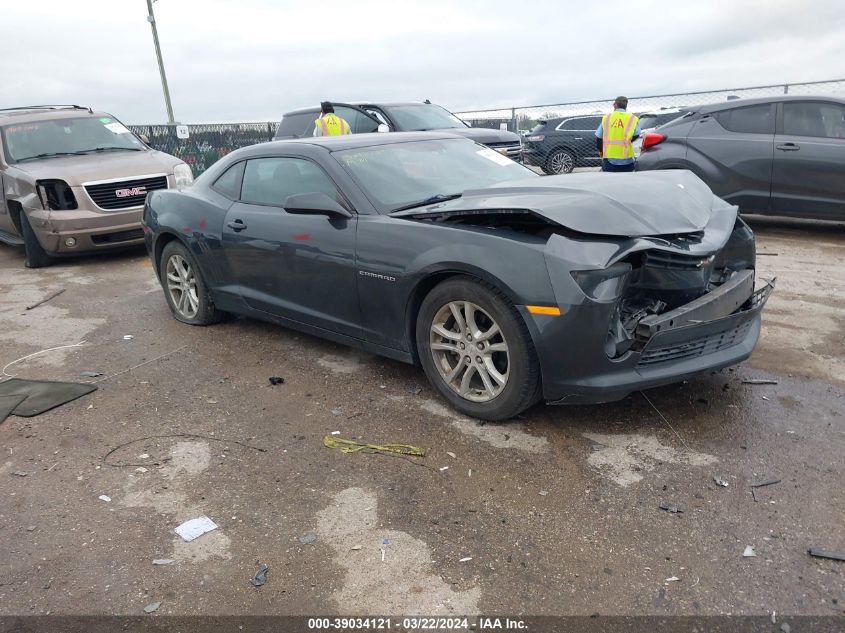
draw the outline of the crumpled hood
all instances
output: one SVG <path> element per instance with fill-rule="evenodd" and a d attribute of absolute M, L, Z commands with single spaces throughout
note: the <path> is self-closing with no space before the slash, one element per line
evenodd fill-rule
<path fill-rule="evenodd" d="M 521 143 L 520 136 L 512 132 L 500 130 L 483 128 L 461 127 L 463 128 L 450 128 L 444 129 L 441 131 L 457 134 L 481 144 L 502 143 Z M 436 132 L 442 130 L 432 130 Z"/>
<path fill-rule="evenodd" d="M 106 152 L 75 156 L 48 158 L 15 164 L 15 169 L 26 173 L 34 179 L 58 179 L 67 182 L 69 186 L 80 186 L 87 182 L 117 179 L 128 179 L 156 174 L 172 174 L 174 166 L 182 161 L 168 154 L 153 150 L 144 151 Z"/>
<path fill-rule="evenodd" d="M 531 178 L 504 182 L 482 189 L 465 191 L 459 199 L 416 210 L 418 214 L 506 210 L 527 210 L 568 229 L 587 234 L 634 237 L 690 233 L 702 230 L 707 226 L 714 210 L 731 206 L 713 194 L 706 184 L 691 172 L 684 170 L 656 170 L 645 172 L 623 173 L 607 173 L 595 172 Z"/>

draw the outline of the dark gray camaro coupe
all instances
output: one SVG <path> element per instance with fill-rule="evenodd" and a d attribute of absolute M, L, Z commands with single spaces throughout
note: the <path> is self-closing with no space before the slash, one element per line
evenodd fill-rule
<path fill-rule="evenodd" d="M 586 403 L 618 400 L 632 391 L 685 379 L 701 372 L 738 363 L 750 355 L 760 332 L 761 310 L 773 286 L 768 282 L 756 291 L 754 237 L 735 209 L 718 198 L 694 175 L 683 171 L 616 174 L 595 173 L 541 177 L 495 152 L 466 139 L 432 132 L 358 135 L 268 143 L 241 149 L 223 158 L 184 191 L 157 191 L 148 196 L 144 214 L 146 243 L 174 317 L 188 324 L 208 325 L 227 313 L 247 314 L 406 362 L 421 364 L 432 384 L 459 412 L 494 421 L 514 416 L 540 399 L 555 403 Z"/>

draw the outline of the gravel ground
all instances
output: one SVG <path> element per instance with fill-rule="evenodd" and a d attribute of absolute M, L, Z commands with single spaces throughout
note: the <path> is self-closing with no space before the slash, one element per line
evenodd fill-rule
<path fill-rule="evenodd" d="M 173 320 L 143 251 L 65 261 L 46 270 L 24 270 L 21 250 L 0 246 L 0 365 L 44 348 L 80 343 L 9 367 L 18 377 L 99 382 L 97 392 L 35 418 L 10 417 L 0 427 L 4 456 L 0 463 L 0 614 L 133 614 L 158 601 L 158 614 L 476 613 L 569 614 L 771 614 L 842 615 L 845 611 L 845 563 L 809 557 L 808 546 L 845 551 L 845 428 L 845 225 L 757 220 L 760 275 L 777 275 L 779 285 L 764 314 L 764 332 L 754 356 L 744 365 L 606 405 L 570 408 L 537 406 L 512 423 L 484 424 L 454 414 L 437 396 L 419 369 L 245 318 L 206 328 L 188 327 Z M 371 442 L 412 444 L 428 450 L 424 460 L 373 454 L 345 454 L 322 446 L 325 434 Z M 187 544 L 173 532 L 182 521 L 203 515 L 213 518 L 219 528 Z M 256 589 L 249 582 L 261 562 L 269 566 L 266 585 Z M 32 311 L 24 308 L 61 287 L 66 292 Z M 781 479 L 776 485 L 750 490 L 751 481 Z M 777 380 L 775 385 L 742 384 L 751 377 Z M 103 372 L 100 378 L 82 378 L 82 371 Z M 269 376 L 282 376 L 286 382 L 271 387 Z M 742 556 L 749 545 L 757 556 Z"/>

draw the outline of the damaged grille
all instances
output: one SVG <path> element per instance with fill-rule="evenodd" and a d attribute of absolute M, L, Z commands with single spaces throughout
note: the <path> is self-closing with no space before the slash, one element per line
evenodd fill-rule
<path fill-rule="evenodd" d="M 707 257 L 693 256 L 662 251 L 651 250 L 646 252 L 644 262 L 646 266 L 657 268 L 681 270 L 699 270 L 705 267 L 714 260 L 713 256 Z"/>
<path fill-rule="evenodd" d="M 115 210 L 143 206 L 147 193 L 155 190 L 166 189 L 168 185 L 166 175 L 154 176 L 103 183 L 86 185 L 85 190 L 99 208 L 107 210 Z"/>
<path fill-rule="evenodd" d="M 654 365 L 665 362 L 678 361 L 714 353 L 728 348 L 738 344 L 745 338 L 752 323 L 749 319 L 740 324 L 723 332 L 715 333 L 672 345 L 649 347 L 643 353 L 637 365 L 638 367 Z"/>

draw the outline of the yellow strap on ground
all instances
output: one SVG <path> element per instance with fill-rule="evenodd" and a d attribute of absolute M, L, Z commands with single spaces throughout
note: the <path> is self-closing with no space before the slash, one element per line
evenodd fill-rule
<path fill-rule="evenodd" d="M 324 437 L 323 442 L 326 447 L 340 450 L 345 453 L 350 453 L 362 451 L 372 451 L 394 453 L 424 457 L 426 453 L 425 449 L 410 445 L 396 444 L 387 444 L 381 445 L 373 444 L 369 444 L 328 435 Z"/>

